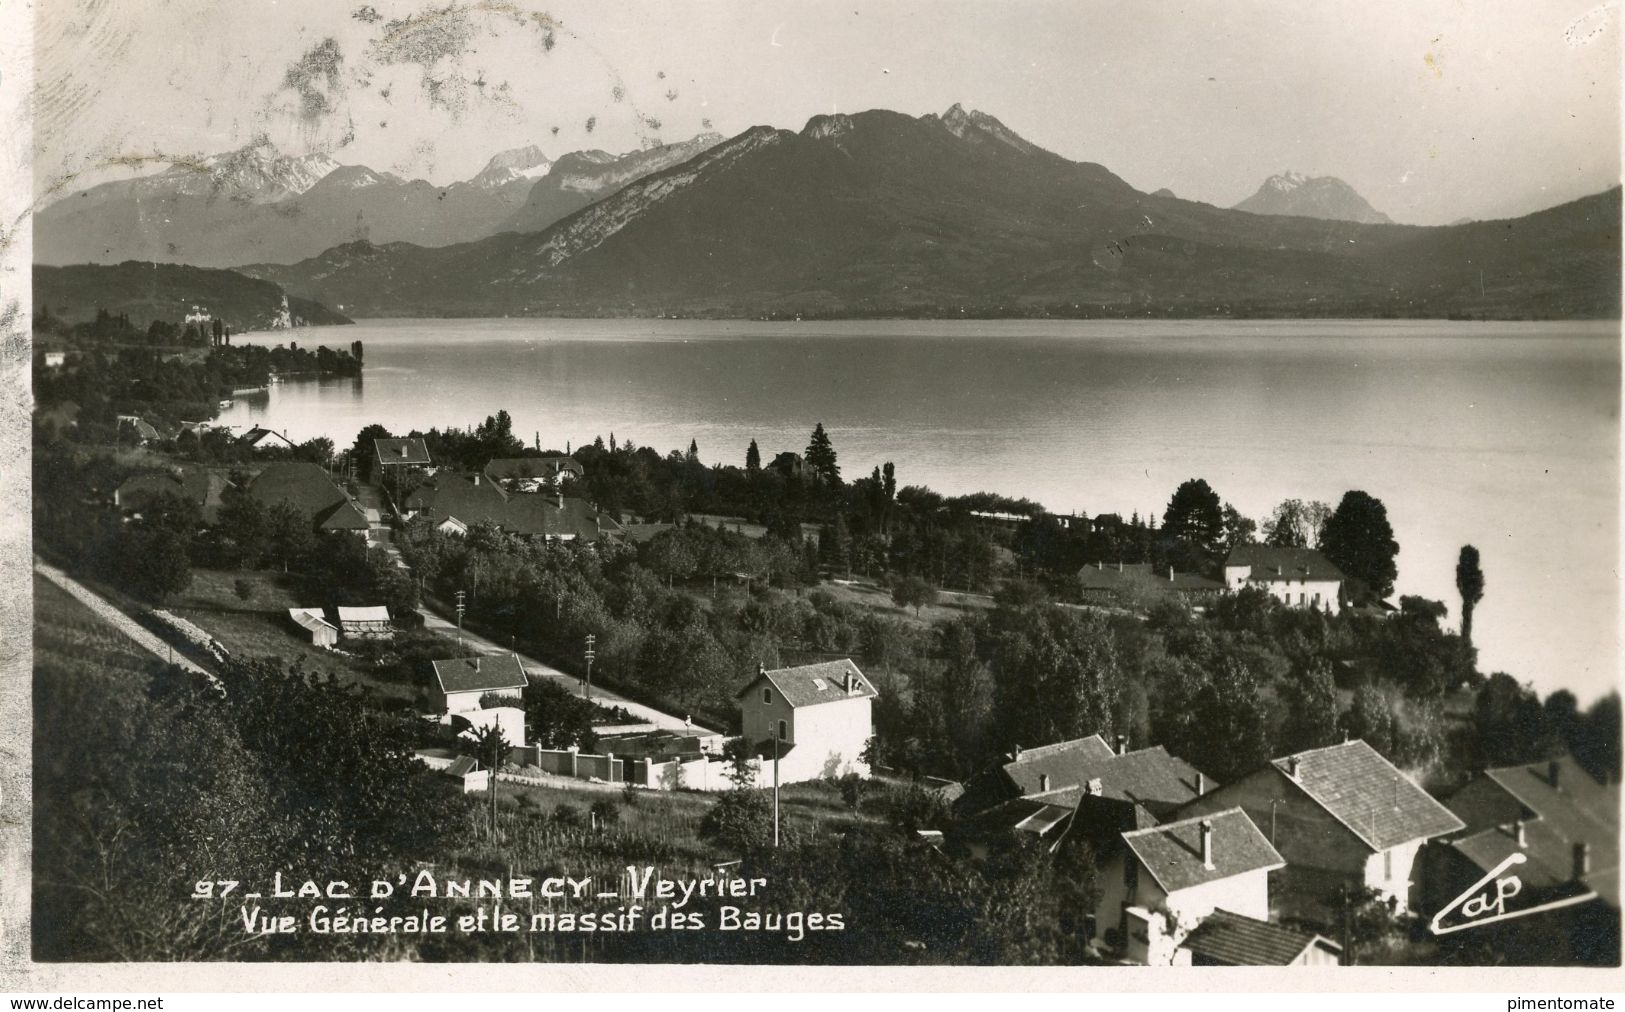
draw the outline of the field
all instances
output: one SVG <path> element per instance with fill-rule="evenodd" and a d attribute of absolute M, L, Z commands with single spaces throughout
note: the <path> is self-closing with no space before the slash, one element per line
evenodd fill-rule
<path fill-rule="evenodd" d="M 277 573 L 194 569 L 191 587 L 171 601 L 166 609 L 193 622 L 212 634 L 235 658 L 270 657 L 374 690 L 387 699 L 409 700 L 416 694 L 412 687 L 369 677 L 352 661 L 332 651 L 312 646 L 287 616 L 287 608 L 310 605 L 279 584 Z M 242 579 L 253 589 L 247 602 L 236 596 L 235 583 Z"/>
<path fill-rule="evenodd" d="M 839 602 L 860 606 L 889 616 L 901 618 L 927 626 L 942 620 L 954 618 L 969 611 L 991 609 L 994 601 L 988 596 L 939 590 L 936 603 L 922 607 L 917 616 L 913 608 L 903 609 L 893 603 L 890 589 L 859 577 L 849 581 L 827 580 L 820 584 L 818 590 L 829 594 Z"/>
<path fill-rule="evenodd" d="M 34 574 L 33 581 L 34 620 L 34 650 L 36 667 L 45 662 L 97 667 L 138 676 L 144 680 L 159 661 L 128 638 L 109 626 L 78 601 L 44 577 Z"/>

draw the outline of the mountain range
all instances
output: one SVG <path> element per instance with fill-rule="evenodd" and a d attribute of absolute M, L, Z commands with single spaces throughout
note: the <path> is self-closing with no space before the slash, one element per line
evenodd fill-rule
<path fill-rule="evenodd" d="M 1620 307 L 1620 189 L 1520 218 L 1447 227 L 1419 227 L 1255 213 L 1139 191 L 1101 165 L 1068 160 L 1030 143 L 990 115 L 955 107 L 919 118 L 885 110 L 813 117 L 800 132 L 758 126 L 641 177 L 539 229 L 521 215 L 506 220 L 523 229 L 437 247 L 405 242 L 350 241 L 293 264 L 264 261 L 239 268 L 354 315 L 856 315 L 1618 316 Z"/>
<path fill-rule="evenodd" d="M 156 320 L 179 324 L 194 307 L 220 320 L 234 332 L 298 326 L 346 324 L 353 321 L 314 302 L 287 295 L 278 285 L 228 270 L 134 261 L 115 265 L 77 265 L 58 267 L 35 264 L 32 272 L 35 313 L 47 314 L 70 325 L 93 319 L 98 310 L 127 315 L 139 329 Z"/>
<path fill-rule="evenodd" d="M 1304 174 L 1291 171 L 1268 178 L 1253 195 L 1235 205 L 1235 209 L 1257 214 L 1292 215 L 1331 220 L 1388 224 L 1393 222 L 1388 216 L 1376 210 L 1350 185 L 1338 178 L 1329 176 L 1311 178 Z"/>
<path fill-rule="evenodd" d="M 326 155 L 285 157 L 265 141 L 137 179 L 107 183 L 68 195 L 44 207 L 35 218 L 35 261 L 43 264 L 112 263 L 140 260 L 220 267 L 251 261 L 293 262 L 350 241 L 409 242 L 431 247 L 476 239 L 513 227 L 536 230 L 646 174 L 685 161 L 722 138 L 710 133 L 685 142 L 615 155 L 600 151 L 573 152 L 551 162 L 536 145 L 499 152 L 473 178 L 442 187 L 357 165 L 341 165 Z"/>

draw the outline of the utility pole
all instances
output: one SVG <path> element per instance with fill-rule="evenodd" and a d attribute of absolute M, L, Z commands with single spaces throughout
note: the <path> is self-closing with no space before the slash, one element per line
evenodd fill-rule
<path fill-rule="evenodd" d="M 456 599 L 456 607 L 458 638 L 458 643 L 460 650 L 463 645 L 463 617 L 466 609 L 465 604 L 465 591 L 459 590 L 455 593 Z"/>
<path fill-rule="evenodd" d="M 501 740 L 501 734 L 491 734 L 492 758 L 489 774 L 490 820 L 491 833 L 494 841 L 497 833 L 497 787 L 498 753 Z"/>
<path fill-rule="evenodd" d="M 780 842 L 780 800 L 779 796 L 780 778 L 780 731 L 776 722 L 773 727 L 774 751 L 773 804 L 773 848 L 778 849 Z"/>
<path fill-rule="evenodd" d="M 589 633 L 586 637 L 585 659 L 586 663 L 586 676 L 584 682 L 584 697 L 589 703 L 591 700 L 591 674 L 592 664 L 595 657 L 595 648 L 596 636 Z"/>

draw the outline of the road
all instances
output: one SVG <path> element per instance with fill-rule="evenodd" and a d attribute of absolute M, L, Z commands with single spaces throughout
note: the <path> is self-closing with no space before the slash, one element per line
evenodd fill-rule
<path fill-rule="evenodd" d="M 112 604 L 59 569 L 36 557 L 33 564 L 35 570 L 79 601 L 114 628 L 132 640 L 138 645 L 160 659 L 177 665 L 187 671 L 203 675 L 214 682 L 215 676 L 175 651 L 171 646 L 143 627 Z"/>
<path fill-rule="evenodd" d="M 654 708 L 631 700 L 595 685 L 592 691 L 593 701 L 608 706 L 620 706 L 640 720 L 671 730 L 702 734 L 720 733 L 696 724 L 687 723 L 683 717 L 665 713 Z M 577 696 L 582 695 L 581 680 L 528 656 L 520 654 L 519 659 L 531 679 L 545 678 L 552 680 Z M 426 606 L 419 609 L 425 620 L 425 627 L 451 639 L 457 639 L 458 633 L 455 623 L 430 610 Z M 461 633 L 464 644 L 481 654 L 506 654 L 512 651 L 470 631 Z"/>

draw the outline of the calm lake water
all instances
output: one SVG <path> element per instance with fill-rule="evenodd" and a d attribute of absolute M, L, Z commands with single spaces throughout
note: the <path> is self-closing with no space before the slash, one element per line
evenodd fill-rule
<path fill-rule="evenodd" d="M 1179 481 L 1200 476 L 1245 514 L 1259 519 L 1287 496 L 1336 502 L 1347 489 L 1362 488 L 1385 502 L 1400 545 L 1398 590 L 1446 600 L 1455 622 L 1454 562 L 1462 543 L 1479 546 L 1488 586 L 1474 622 L 1484 671 L 1505 670 L 1544 692 L 1567 686 L 1586 702 L 1615 684 L 1618 662 L 1620 328 L 1613 323 L 900 321 L 815 323 L 613 320 L 389 320 L 298 332 L 301 344 L 366 342 L 365 380 L 285 384 L 232 405 L 223 422 L 285 429 L 296 440 L 323 434 L 346 446 L 365 423 L 380 422 L 394 431 L 472 425 L 501 408 L 511 412 L 517 436 L 559 449 L 611 433 L 666 452 L 697 440 L 703 460 L 742 465 L 748 440 L 757 439 L 764 456 L 804 448 L 815 421 L 825 423 L 849 479 L 894 460 L 899 481 L 953 493 L 987 490 L 1035 499 L 1056 512 L 1160 514 Z M 280 343 L 287 335 L 265 332 L 240 339 Z"/>

